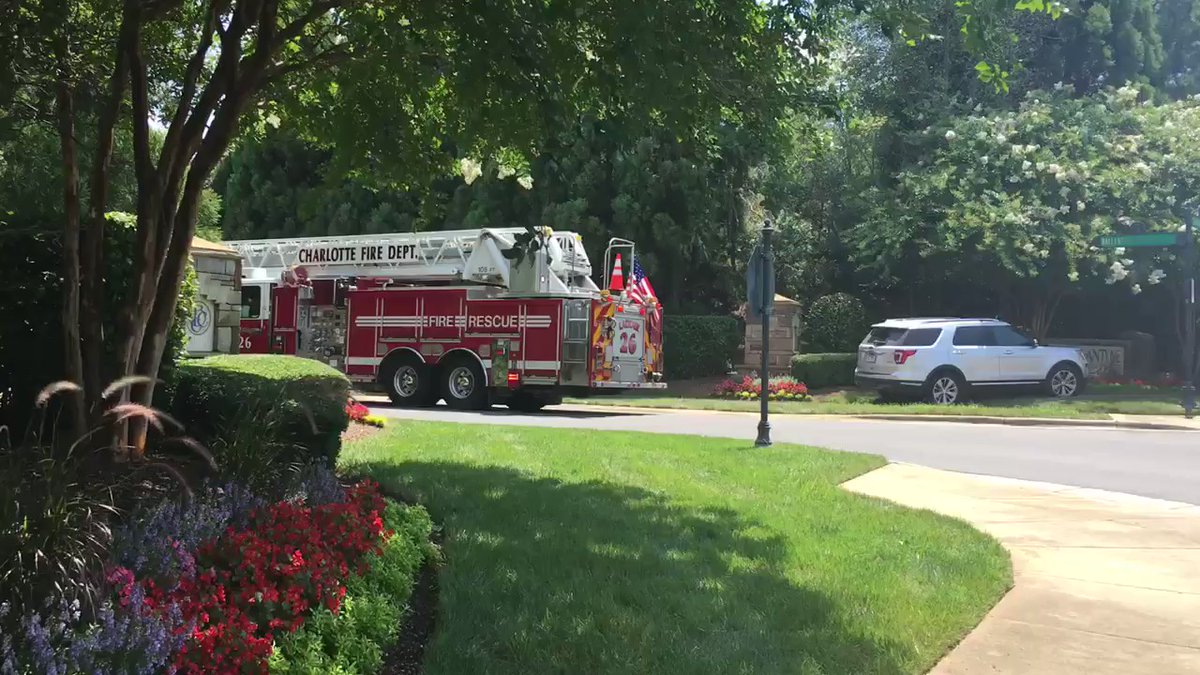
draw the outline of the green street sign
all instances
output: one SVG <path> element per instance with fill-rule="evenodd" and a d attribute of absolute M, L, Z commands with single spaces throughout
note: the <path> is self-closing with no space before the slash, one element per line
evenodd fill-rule
<path fill-rule="evenodd" d="M 1165 232 L 1154 233 L 1123 235 L 1110 235 L 1100 237 L 1099 246 L 1103 248 L 1154 247 L 1169 247 L 1183 244 L 1186 236 L 1181 233 Z"/>

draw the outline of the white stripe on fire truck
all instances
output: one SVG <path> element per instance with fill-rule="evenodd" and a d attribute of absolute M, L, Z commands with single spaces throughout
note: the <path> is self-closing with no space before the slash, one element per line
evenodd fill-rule
<path fill-rule="evenodd" d="M 412 327 L 427 326 L 429 319 L 434 317 L 407 316 L 363 316 L 355 318 L 355 325 L 359 327 Z M 518 327 L 539 328 L 548 328 L 551 324 L 551 317 L 547 315 L 518 317 Z M 467 316 L 452 317 L 454 327 L 465 327 L 467 322 Z"/>
<path fill-rule="evenodd" d="M 515 361 L 516 368 L 524 370 L 558 370 L 561 362 L 557 361 L 543 361 L 530 360 L 526 361 Z"/>
<path fill-rule="evenodd" d="M 384 357 L 347 357 L 347 365 L 362 366 L 379 366 L 382 362 Z M 490 370 L 492 365 L 492 359 L 480 359 L 484 368 Z M 529 362 L 535 365 L 529 367 L 536 369 L 540 368 L 537 364 L 544 362 Z"/>

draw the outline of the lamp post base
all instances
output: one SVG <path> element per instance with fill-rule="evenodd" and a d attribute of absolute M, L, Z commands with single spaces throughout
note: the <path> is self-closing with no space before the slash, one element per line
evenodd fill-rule
<path fill-rule="evenodd" d="M 1196 406 L 1196 390 L 1195 386 L 1189 383 L 1182 388 L 1183 396 L 1182 405 L 1187 419 L 1193 419 Z"/>
<path fill-rule="evenodd" d="M 757 437 L 755 441 L 755 447 L 767 447 L 772 445 L 770 434 L 771 427 L 769 422 L 764 419 L 758 424 L 757 431 Z"/>

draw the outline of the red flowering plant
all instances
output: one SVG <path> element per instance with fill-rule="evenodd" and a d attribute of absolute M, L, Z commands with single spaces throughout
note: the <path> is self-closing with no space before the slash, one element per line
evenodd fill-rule
<path fill-rule="evenodd" d="M 383 417 L 376 415 L 372 415 L 367 407 L 351 397 L 346 405 L 346 412 L 350 421 L 369 426 L 382 428 L 387 423 Z"/>
<path fill-rule="evenodd" d="M 179 612 L 187 639 L 173 661 L 178 673 L 266 673 L 276 633 L 298 629 L 313 609 L 322 606 L 337 614 L 345 594 L 345 583 L 350 574 L 363 574 L 369 554 L 379 552 L 386 535 L 382 519 L 385 503 L 375 483 L 364 482 L 346 491 L 346 500 L 310 506 L 294 501 L 280 501 L 253 512 L 244 528 L 227 527 L 224 534 L 201 543 L 195 553 L 195 572 L 180 579 L 173 589 L 165 590 L 148 577 L 140 582 L 145 591 L 145 604 L 157 610 Z"/>
<path fill-rule="evenodd" d="M 1122 378 L 1100 377 L 1093 381 L 1093 388 L 1099 391 L 1118 391 L 1132 389 L 1149 390 L 1162 389 L 1177 389 L 1184 384 L 1183 378 L 1170 373 L 1162 373 L 1147 380 L 1132 378 Z"/>
<path fill-rule="evenodd" d="M 713 397 L 732 399 L 755 400 L 761 398 L 761 380 L 757 376 L 747 375 L 740 379 L 732 378 L 719 383 L 712 392 Z M 779 376 L 768 379 L 768 400 L 786 400 L 801 401 L 808 400 L 809 394 L 807 387 L 804 383 L 788 376 Z"/>
<path fill-rule="evenodd" d="M 363 422 L 370 414 L 369 409 L 364 405 L 351 397 L 346 404 L 346 412 L 351 422 Z"/>

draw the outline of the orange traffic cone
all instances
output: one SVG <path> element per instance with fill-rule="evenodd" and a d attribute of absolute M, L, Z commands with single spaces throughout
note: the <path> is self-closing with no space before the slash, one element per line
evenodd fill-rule
<path fill-rule="evenodd" d="M 610 292 L 619 293 L 624 291 L 624 283 L 622 267 L 621 254 L 617 254 L 616 257 L 614 269 L 610 282 L 609 290 Z"/>

